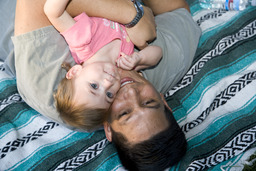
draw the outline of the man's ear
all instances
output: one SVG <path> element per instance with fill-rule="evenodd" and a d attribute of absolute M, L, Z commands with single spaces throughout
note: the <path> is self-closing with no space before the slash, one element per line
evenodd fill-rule
<path fill-rule="evenodd" d="M 112 140 L 112 134 L 109 123 L 108 122 L 104 122 L 103 125 L 104 125 L 104 129 L 106 137 L 108 140 L 109 141 L 111 142 Z"/>
<path fill-rule="evenodd" d="M 160 95 L 162 99 L 162 101 L 163 101 L 165 106 L 172 112 L 172 110 L 168 105 L 165 98 L 164 97 L 164 96 L 161 92 Z"/>
<path fill-rule="evenodd" d="M 68 79 L 72 79 L 73 78 L 80 73 L 80 72 L 82 68 L 82 66 L 77 64 L 78 65 L 75 65 L 72 67 L 70 69 L 66 74 L 66 78 Z"/>

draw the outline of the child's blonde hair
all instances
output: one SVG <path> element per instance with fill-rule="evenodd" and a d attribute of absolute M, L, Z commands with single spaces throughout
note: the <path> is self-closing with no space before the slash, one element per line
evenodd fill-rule
<path fill-rule="evenodd" d="M 54 95 L 55 102 L 57 111 L 59 112 L 60 116 L 64 121 L 66 123 L 71 126 L 88 131 L 92 131 L 101 127 L 105 118 L 106 112 L 107 114 L 107 109 L 97 108 L 89 108 L 85 105 L 87 104 L 79 105 L 74 104 L 73 99 L 73 85 L 71 80 L 64 77 L 61 81 L 58 86 L 57 90 Z M 67 70 L 71 69 L 69 64 L 64 64 L 61 66 Z"/>

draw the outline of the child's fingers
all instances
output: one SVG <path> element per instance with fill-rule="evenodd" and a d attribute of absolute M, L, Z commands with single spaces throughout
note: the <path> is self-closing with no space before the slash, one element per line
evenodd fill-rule
<path fill-rule="evenodd" d="M 125 54 L 126 53 L 121 52 L 120 55 L 121 53 L 121 58 L 124 58 L 128 60 L 128 62 L 131 57 L 130 56 Z"/>
<path fill-rule="evenodd" d="M 130 70 L 133 68 L 133 64 L 132 66 L 125 58 L 120 58 L 119 63 L 119 67 L 123 69 Z"/>
<path fill-rule="evenodd" d="M 134 67 L 133 66 L 125 57 L 122 61 L 122 64 L 126 66 L 126 68 L 130 69 L 129 70 Z"/>
<path fill-rule="evenodd" d="M 117 67 L 120 67 L 120 59 L 117 59 L 116 62 Z"/>
<path fill-rule="evenodd" d="M 120 68 L 127 70 L 127 68 L 125 64 L 123 63 L 122 58 L 119 58 L 117 61 L 117 66 Z"/>
<path fill-rule="evenodd" d="M 129 57 L 128 58 L 124 58 L 123 61 L 123 63 L 131 69 L 134 68 L 135 64 L 135 61 L 133 60 Z"/>

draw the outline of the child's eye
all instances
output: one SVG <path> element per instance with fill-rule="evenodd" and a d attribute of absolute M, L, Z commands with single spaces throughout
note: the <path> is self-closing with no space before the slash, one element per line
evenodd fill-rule
<path fill-rule="evenodd" d="M 97 89 L 98 87 L 98 85 L 94 83 L 90 83 L 90 85 L 93 89 Z"/>
<path fill-rule="evenodd" d="M 111 92 L 107 92 L 106 94 L 108 98 L 113 98 L 113 94 Z"/>

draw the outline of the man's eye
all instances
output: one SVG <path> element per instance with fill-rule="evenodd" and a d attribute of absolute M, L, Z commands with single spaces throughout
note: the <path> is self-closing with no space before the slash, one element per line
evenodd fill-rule
<path fill-rule="evenodd" d="M 154 102 L 154 100 L 149 100 L 145 102 L 144 101 L 144 105 L 146 105 L 150 104 Z"/>
<path fill-rule="evenodd" d="M 122 112 L 119 116 L 120 119 L 121 117 L 126 115 L 127 114 L 129 113 L 127 112 Z"/>
<path fill-rule="evenodd" d="M 158 108 L 162 105 L 156 100 L 153 99 L 149 100 L 145 100 L 142 104 L 144 107 L 149 108 Z"/>
<path fill-rule="evenodd" d="M 94 89 L 98 89 L 98 85 L 95 83 L 90 83 L 90 86 Z"/>
<path fill-rule="evenodd" d="M 108 98 L 113 98 L 114 95 L 110 92 L 107 92 L 106 94 Z"/>

